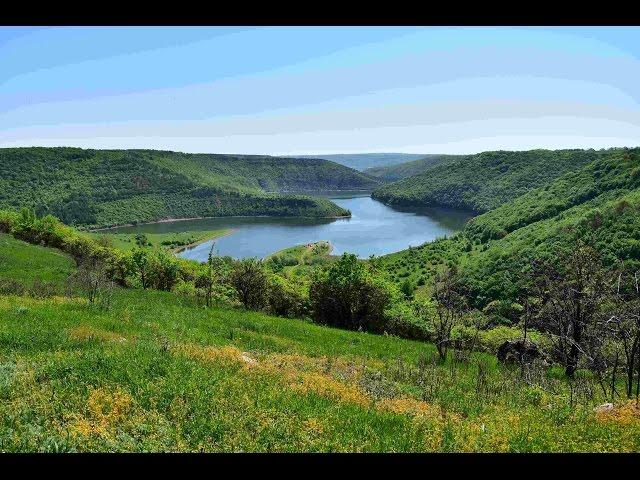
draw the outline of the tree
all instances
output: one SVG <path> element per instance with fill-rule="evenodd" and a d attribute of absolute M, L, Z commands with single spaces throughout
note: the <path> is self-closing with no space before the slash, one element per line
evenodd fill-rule
<path fill-rule="evenodd" d="M 339 260 L 322 269 L 315 272 L 309 289 L 314 321 L 318 323 L 349 329 L 360 329 L 374 331 L 382 331 L 385 321 L 385 310 L 390 303 L 393 297 L 392 287 L 378 276 L 373 276 L 366 265 L 358 260 L 355 255 L 345 253 Z"/>
<path fill-rule="evenodd" d="M 216 282 L 216 274 L 214 268 L 214 257 L 213 253 L 215 245 L 213 241 L 210 249 L 205 269 L 195 278 L 195 286 L 204 292 L 205 303 L 208 308 L 212 305 L 212 301 L 214 285 Z"/>
<path fill-rule="evenodd" d="M 235 264 L 230 276 L 229 281 L 236 291 L 242 304 L 247 308 L 257 310 L 261 309 L 266 305 L 267 297 L 267 278 L 261 261 L 256 259 L 244 259 Z"/>
<path fill-rule="evenodd" d="M 630 272 L 622 270 L 619 274 L 615 289 L 615 310 L 606 323 L 616 339 L 621 343 L 625 358 L 626 374 L 626 393 L 629 398 L 633 393 L 634 371 L 637 375 L 635 390 L 635 396 L 640 397 L 640 272 Z M 612 391 L 615 391 L 615 371 L 612 380 Z"/>
<path fill-rule="evenodd" d="M 135 242 L 138 247 L 144 247 L 149 245 L 149 243 L 147 237 L 144 233 L 139 233 L 135 235 Z"/>
<path fill-rule="evenodd" d="M 451 340 L 451 333 L 454 326 L 459 323 L 467 307 L 467 303 L 464 295 L 465 291 L 458 271 L 455 266 L 451 267 L 445 266 L 444 269 L 436 273 L 433 282 L 431 295 L 436 304 L 435 313 L 433 317 L 433 324 L 435 332 L 435 342 L 438 353 L 441 360 L 445 359 Z"/>
<path fill-rule="evenodd" d="M 290 317 L 304 317 L 308 315 L 309 311 L 309 300 L 303 289 L 279 275 L 274 274 L 269 277 L 268 302 L 270 311 L 276 315 Z"/>
<path fill-rule="evenodd" d="M 78 290 L 87 297 L 90 304 L 97 304 L 102 308 L 109 309 L 114 285 L 108 274 L 106 265 L 96 257 L 92 256 L 82 261 L 75 272 L 69 278 L 69 287 Z"/>
<path fill-rule="evenodd" d="M 159 249 L 154 251 L 148 256 L 149 260 L 147 266 L 147 275 L 149 285 L 158 290 L 170 291 L 175 284 L 178 278 L 179 268 L 179 264 L 176 258 L 171 254 Z"/>
<path fill-rule="evenodd" d="M 570 253 L 560 255 L 558 265 L 553 265 L 546 261 L 534 262 L 533 269 L 534 281 L 532 287 L 538 309 L 535 321 L 540 330 L 548 334 L 552 344 L 556 358 L 565 368 L 566 375 L 572 377 L 578 367 L 579 360 L 583 357 L 593 363 L 600 338 L 597 331 L 599 324 L 599 311 L 605 295 L 606 278 L 598 252 L 591 247 L 581 244 Z"/>
<path fill-rule="evenodd" d="M 134 268 L 140 279 L 141 285 L 143 289 L 146 289 L 148 285 L 147 275 L 149 262 L 149 250 L 142 248 L 135 248 L 131 254 L 131 260 Z"/>

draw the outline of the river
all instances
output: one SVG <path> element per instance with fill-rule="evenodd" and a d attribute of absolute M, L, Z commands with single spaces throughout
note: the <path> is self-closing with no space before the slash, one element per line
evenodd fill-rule
<path fill-rule="evenodd" d="M 373 255 L 383 255 L 415 246 L 458 231 L 471 216 L 470 212 L 439 208 L 428 208 L 398 209 L 389 207 L 363 193 L 335 193 L 323 195 L 342 207 L 349 209 L 352 213 L 352 218 L 336 219 L 286 218 L 272 217 L 229 217 L 178 221 L 118 228 L 111 231 L 127 233 L 133 232 L 158 233 L 174 231 L 189 231 L 228 228 L 234 229 L 231 234 L 215 239 L 214 251 L 219 255 L 229 255 L 235 258 L 257 257 L 262 258 L 277 251 L 294 245 L 326 240 L 333 245 L 333 254 L 354 253 L 363 258 Z M 185 250 L 178 254 L 185 258 L 205 261 L 211 246 L 210 240 Z"/>

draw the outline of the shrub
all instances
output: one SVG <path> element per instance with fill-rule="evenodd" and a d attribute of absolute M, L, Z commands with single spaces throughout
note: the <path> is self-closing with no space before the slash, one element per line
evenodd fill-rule
<path fill-rule="evenodd" d="M 244 259 L 235 264 L 229 278 L 230 283 L 236 291 L 241 302 L 246 308 L 257 310 L 264 308 L 267 303 L 267 277 L 262 262 L 256 259 Z"/>
<path fill-rule="evenodd" d="M 13 226 L 17 223 L 18 216 L 15 212 L 6 210 L 0 210 L 0 233 L 11 233 Z"/>
<path fill-rule="evenodd" d="M 432 326 L 422 318 L 417 316 L 411 306 L 405 303 L 398 303 L 390 308 L 386 313 L 387 320 L 384 329 L 386 333 L 403 338 L 413 339 L 425 341 L 431 341 L 434 337 L 434 332 Z"/>
<path fill-rule="evenodd" d="M 170 291 L 178 279 L 179 264 L 176 258 L 163 250 L 154 250 L 149 256 L 147 266 L 146 264 L 148 281 L 151 287 L 159 290 Z"/>
<path fill-rule="evenodd" d="M 350 329 L 360 329 L 378 332 L 384 329 L 385 318 L 384 311 L 391 303 L 394 298 L 394 292 L 390 284 L 378 276 L 374 277 L 364 263 L 358 261 L 355 255 L 345 253 L 339 260 L 326 267 L 315 272 L 310 288 L 310 297 L 312 304 L 314 322 Z"/>
<path fill-rule="evenodd" d="M 272 275 L 269 279 L 268 301 L 269 309 L 273 314 L 289 317 L 304 317 L 309 315 L 311 308 L 310 301 L 307 294 L 301 288 L 297 288 L 293 283 L 278 275 Z"/>

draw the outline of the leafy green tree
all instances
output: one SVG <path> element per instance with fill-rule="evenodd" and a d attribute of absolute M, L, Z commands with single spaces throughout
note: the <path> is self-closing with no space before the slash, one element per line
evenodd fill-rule
<path fill-rule="evenodd" d="M 140 280 L 141 285 L 144 290 L 149 286 L 148 283 L 149 252 L 149 250 L 142 248 L 137 247 L 133 249 L 131 253 L 131 258 L 132 264 Z"/>
<path fill-rule="evenodd" d="M 244 259 L 235 264 L 229 278 L 230 284 L 234 287 L 238 294 L 240 301 L 246 308 L 257 310 L 264 308 L 267 302 L 267 290 L 268 284 L 267 277 L 262 262 L 256 259 Z"/>
<path fill-rule="evenodd" d="M 179 264 L 176 258 L 171 254 L 163 250 L 157 249 L 151 254 L 147 265 L 149 284 L 159 290 L 170 291 L 178 279 L 179 268 Z"/>
<path fill-rule="evenodd" d="M 310 304 L 308 296 L 302 288 L 298 287 L 288 280 L 279 275 L 271 275 L 269 278 L 269 283 L 268 302 L 270 311 L 276 315 L 290 317 L 304 317 L 308 315 L 310 311 Z"/>
<path fill-rule="evenodd" d="M 393 298 L 392 286 L 380 277 L 374 277 L 364 262 L 360 262 L 355 255 L 344 253 L 340 259 L 327 267 L 316 272 L 310 286 L 310 298 L 312 303 L 314 320 L 318 323 L 349 329 L 360 329 L 374 331 L 382 331 L 385 321 L 385 309 L 390 305 Z"/>

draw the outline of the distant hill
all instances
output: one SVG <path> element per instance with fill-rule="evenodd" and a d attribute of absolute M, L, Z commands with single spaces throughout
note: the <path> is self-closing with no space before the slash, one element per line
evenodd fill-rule
<path fill-rule="evenodd" d="M 463 156 L 432 167 L 422 173 L 380 187 L 373 192 L 373 197 L 387 204 L 398 205 L 441 206 L 474 210 L 478 212 L 485 212 L 516 198 L 532 189 L 546 185 L 567 172 L 578 169 L 613 150 L 574 150 L 495 151 Z"/>
<path fill-rule="evenodd" d="M 246 215 L 309 216 L 342 216 L 349 213 L 328 200 L 298 195 L 282 195 L 283 192 L 310 192 L 322 190 L 371 190 L 379 183 L 376 179 L 342 165 L 322 159 L 307 159 L 261 156 L 194 154 L 149 150 L 97 150 L 74 148 L 45 148 L 0 148 L 0 207 L 34 207 L 39 214 L 52 213 L 67 223 L 95 227 L 182 217 Z"/>
<path fill-rule="evenodd" d="M 295 158 L 318 158 L 332 161 L 360 171 L 363 171 L 370 168 L 394 165 L 407 162 L 425 157 L 425 154 L 393 153 L 360 153 L 356 154 L 339 154 L 317 155 L 300 155 Z"/>
<path fill-rule="evenodd" d="M 400 180 L 423 172 L 431 168 L 444 163 L 448 163 L 463 157 L 459 155 L 429 154 L 425 155 L 418 159 L 398 164 L 368 168 L 363 171 L 365 173 L 378 178 L 386 182 L 391 182 Z"/>

